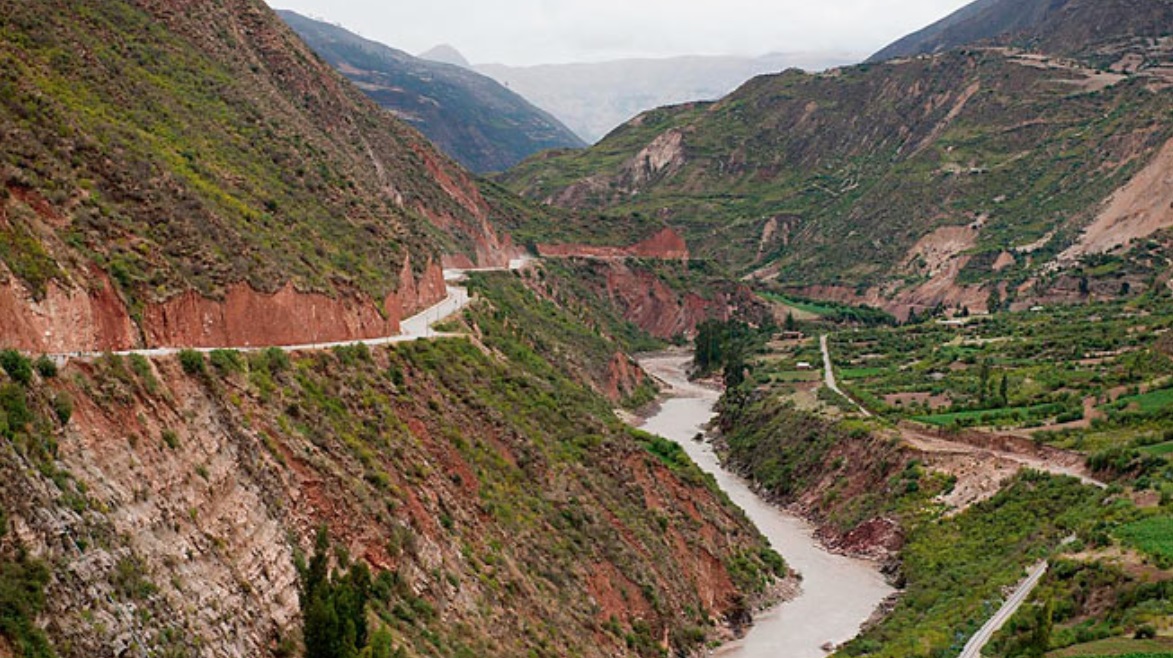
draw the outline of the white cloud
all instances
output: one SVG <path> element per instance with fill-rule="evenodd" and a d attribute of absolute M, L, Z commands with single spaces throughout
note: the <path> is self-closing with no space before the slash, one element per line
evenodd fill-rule
<path fill-rule="evenodd" d="M 275 7 L 286 8 L 339 24 L 372 39 L 415 53 L 440 43 L 454 44 L 473 63 L 500 62 L 517 65 L 553 62 L 590 61 L 636 56 L 659 57 L 688 54 L 755 54 L 825 50 L 870 53 L 905 34 L 925 26 L 965 4 L 967 0 L 671 0 L 439 0 L 382 2 L 375 0 L 267 0 Z"/>

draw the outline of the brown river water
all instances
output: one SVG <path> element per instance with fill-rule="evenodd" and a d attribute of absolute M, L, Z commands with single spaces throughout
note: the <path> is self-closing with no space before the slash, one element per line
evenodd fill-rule
<path fill-rule="evenodd" d="M 834 554 L 825 550 L 813 536 L 813 528 L 806 522 L 759 497 L 742 478 L 722 468 L 710 444 L 692 440 L 715 415 L 713 408 L 719 396 L 719 391 L 689 383 L 684 372 L 691 357 L 681 354 L 664 354 L 639 359 L 643 368 L 671 386 L 658 411 L 642 423 L 641 429 L 677 441 L 700 468 L 712 475 L 734 503 L 741 507 L 790 566 L 802 575 L 801 593 L 795 598 L 756 615 L 753 626 L 744 638 L 721 647 L 713 654 L 727 658 L 821 658 L 827 654 L 821 647 L 827 643 L 840 644 L 854 637 L 879 604 L 894 591 L 885 581 L 875 563 Z"/>

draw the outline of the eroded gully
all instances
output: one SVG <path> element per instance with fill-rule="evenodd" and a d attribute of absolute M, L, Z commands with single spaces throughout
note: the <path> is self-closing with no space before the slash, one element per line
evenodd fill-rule
<path fill-rule="evenodd" d="M 742 508 L 791 568 L 802 574 L 802 591 L 796 598 L 757 615 L 753 626 L 744 638 L 721 647 L 715 654 L 727 658 L 820 658 L 827 653 L 821 648 L 827 643 L 839 644 L 853 638 L 876 608 L 893 590 L 884 580 L 875 563 L 829 553 L 815 540 L 809 524 L 759 497 L 742 478 L 722 468 L 710 444 L 692 440 L 715 415 L 714 407 L 720 392 L 688 382 L 685 370 L 690 357 L 682 354 L 652 355 L 639 360 L 643 368 L 671 386 L 658 411 L 643 422 L 640 428 L 678 442 L 700 468 L 711 474 L 733 502 Z"/>

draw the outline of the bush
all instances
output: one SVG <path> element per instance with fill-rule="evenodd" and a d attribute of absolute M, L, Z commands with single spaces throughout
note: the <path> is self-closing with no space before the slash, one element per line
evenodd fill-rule
<path fill-rule="evenodd" d="M 264 350 L 263 354 L 267 363 L 269 371 L 275 374 L 289 369 L 290 363 L 288 354 L 282 349 L 275 347 L 271 347 Z"/>
<path fill-rule="evenodd" d="M 43 563 L 22 554 L 14 561 L 6 560 L 0 563 L 0 634 L 19 649 L 17 654 L 33 658 L 45 658 L 55 655 L 46 637 L 35 623 L 45 604 L 44 590 L 50 579 L 50 569 Z"/>
<path fill-rule="evenodd" d="M 15 350 L 4 350 L 0 352 L 0 364 L 12 380 L 22 385 L 27 385 L 31 382 L 32 374 L 32 365 L 30 360 Z"/>
<path fill-rule="evenodd" d="M 186 349 L 181 351 L 178 356 L 181 365 L 185 373 L 189 375 L 201 375 L 206 373 L 206 366 L 203 354 L 195 350 Z"/>
<path fill-rule="evenodd" d="M 211 363 L 222 376 L 231 373 L 239 373 L 244 371 L 244 363 L 238 351 L 234 350 L 217 349 L 212 351 L 208 357 Z"/>
<path fill-rule="evenodd" d="M 42 355 L 36 359 L 33 365 L 39 375 L 43 378 L 51 378 L 56 377 L 58 370 L 56 365 L 52 359 L 45 355 Z"/>
<path fill-rule="evenodd" d="M 73 401 L 71 396 L 66 392 L 61 392 L 53 398 L 52 405 L 55 413 L 57 417 L 63 425 L 68 424 L 73 412 Z"/>

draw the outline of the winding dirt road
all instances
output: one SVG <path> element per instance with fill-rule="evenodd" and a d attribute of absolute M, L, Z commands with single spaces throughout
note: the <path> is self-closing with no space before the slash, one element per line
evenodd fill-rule
<path fill-rule="evenodd" d="M 849 401 L 856 406 L 862 415 L 866 417 L 871 417 L 874 415 L 865 408 L 857 401 L 846 393 L 838 386 L 834 373 L 828 345 L 828 336 L 824 334 L 820 336 L 820 344 L 822 352 L 824 364 L 824 380 L 827 387 Z"/>

